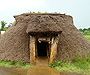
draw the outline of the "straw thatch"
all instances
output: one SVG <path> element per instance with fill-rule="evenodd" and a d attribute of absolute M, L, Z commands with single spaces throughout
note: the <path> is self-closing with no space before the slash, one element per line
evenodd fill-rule
<path fill-rule="evenodd" d="M 60 25 L 59 27 L 57 23 L 55 20 L 51 20 L 54 18 L 52 17 L 47 15 L 44 15 L 40 16 L 36 16 L 31 19 L 31 22 L 28 26 L 26 32 L 29 33 L 61 33 L 62 29 L 61 31 Z"/>
<path fill-rule="evenodd" d="M 35 33 L 39 32 L 40 33 L 44 32 L 49 33 L 49 32 L 52 33 L 60 33 L 62 34 L 59 34 L 60 39 L 59 40 L 57 56 L 56 60 L 72 60 L 76 58 L 74 57 L 78 54 L 81 54 L 81 57 L 85 57 L 86 54 L 87 56 L 90 52 L 90 43 L 79 31 L 73 24 L 73 18 L 71 16 L 62 14 L 21 14 L 23 15 L 14 16 L 16 21 L 5 33 L 0 39 L 0 59 L 6 60 L 17 61 L 22 61 L 29 62 L 30 58 L 30 52 L 29 47 L 30 37 L 29 33 Z M 80 52 L 85 52 L 83 53 Z M 62 30 L 62 33 L 61 32 Z"/>

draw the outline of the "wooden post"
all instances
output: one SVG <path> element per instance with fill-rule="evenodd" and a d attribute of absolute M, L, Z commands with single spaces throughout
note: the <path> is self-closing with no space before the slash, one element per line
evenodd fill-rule
<path fill-rule="evenodd" d="M 37 51 L 37 40 L 36 38 L 35 47 L 35 56 L 37 57 L 38 56 Z"/>
<path fill-rule="evenodd" d="M 53 41 L 51 47 L 51 52 L 49 64 L 50 64 L 54 61 L 52 60 L 56 58 L 57 50 L 58 39 L 56 37 L 54 41 L 54 39 L 52 39 Z"/>
<path fill-rule="evenodd" d="M 30 36 L 30 64 L 35 64 L 35 41 L 36 41 L 35 37 Z"/>

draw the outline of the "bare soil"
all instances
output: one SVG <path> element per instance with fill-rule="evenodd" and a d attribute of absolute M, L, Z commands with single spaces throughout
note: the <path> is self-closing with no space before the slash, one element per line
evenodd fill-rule
<path fill-rule="evenodd" d="M 27 75 L 27 69 L 17 68 L 10 68 L 4 67 L 0 67 L 0 75 Z"/>
<path fill-rule="evenodd" d="M 22 68 L 7 68 L 7 67 L 0 67 L 0 75 L 27 75 L 27 71 L 28 71 L 28 69 L 22 69 Z M 60 72 L 60 74 L 59 75 L 80 75 L 75 73 L 70 73 L 70 72 Z M 49 68 L 47 70 L 45 70 L 45 72 L 42 75 L 47 75 L 48 72 L 49 72 L 49 75 L 51 75 L 50 72 L 48 71 Z M 54 70 L 54 72 L 56 71 L 54 69 L 51 69 L 51 70 Z M 41 69 L 38 69 L 39 72 L 38 73 L 40 72 L 39 70 Z M 33 75 L 37 75 L 37 74 L 33 74 Z M 42 68 L 42 70 L 44 69 Z M 47 73 L 46 71 L 48 71 Z M 29 69 L 30 70 L 30 69 Z M 31 70 L 32 71 L 32 70 Z M 55 74 L 55 73 L 54 73 Z"/>

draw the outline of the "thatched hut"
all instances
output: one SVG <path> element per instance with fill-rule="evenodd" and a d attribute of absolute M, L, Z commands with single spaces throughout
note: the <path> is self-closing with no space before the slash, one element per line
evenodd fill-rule
<path fill-rule="evenodd" d="M 40 14 L 35 14 L 31 13 L 29 14 L 24 14 L 16 16 L 14 16 L 15 20 L 16 20 L 14 24 L 10 27 L 0 39 L 0 59 L 6 60 L 17 61 L 22 61 L 29 62 L 33 64 L 35 63 L 35 59 L 38 57 L 45 56 L 47 56 L 49 60 L 49 63 L 52 63 L 53 60 L 61 60 L 66 61 L 75 59 L 78 54 L 82 57 L 88 56 L 90 52 L 90 43 L 80 32 L 73 24 L 73 18 L 71 16 L 63 14 L 44 14 L 46 13 Z"/>

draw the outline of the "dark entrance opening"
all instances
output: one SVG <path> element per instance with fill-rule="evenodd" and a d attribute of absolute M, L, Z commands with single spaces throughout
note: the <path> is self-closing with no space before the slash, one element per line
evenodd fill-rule
<path fill-rule="evenodd" d="M 41 43 L 37 42 L 37 52 L 38 56 L 47 56 L 48 47 L 48 45 L 49 47 L 48 42 L 45 42 L 41 41 Z"/>

